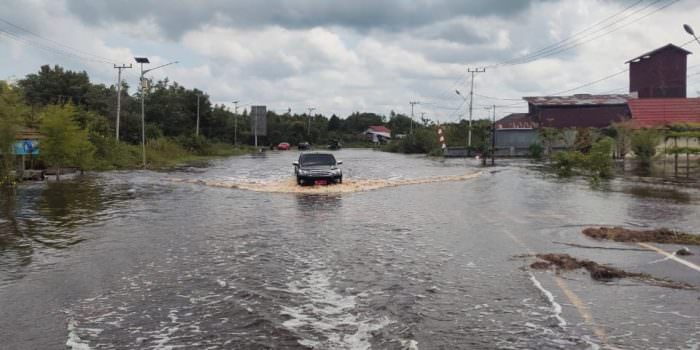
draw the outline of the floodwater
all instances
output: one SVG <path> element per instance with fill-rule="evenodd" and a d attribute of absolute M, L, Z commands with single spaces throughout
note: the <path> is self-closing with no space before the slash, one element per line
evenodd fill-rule
<path fill-rule="evenodd" d="M 595 282 L 584 271 L 563 273 L 529 270 L 530 253 L 561 253 L 700 287 L 700 272 L 638 245 L 592 241 L 580 233 L 587 226 L 667 227 L 697 233 L 700 223 L 700 195 L 696 189 L 613 180 L 593 186 L 584 179 L 558 180 L 520 161 L 483 169 L 475 160 L 442 160 L 361 150 L 343 150 L 334 153 L 344 162 L 344 184 L 324 187 L 298 187 L 293 183 L 291 163 L 297 152 L 273 152 L 219 160 L 205 168 L 188 167 L 168 172 L 110 172 L 60 183 L 24 184 L 12 193 L 4 192 L 0 206 L 0 343 L 2 349 L 480 349 L 698 349 L 700 345 L 700 292 L 696 289 L 670 289 L 634 280 Z M 683 258 L 699 265 L 700 249 L 689 247 L 696 255 Z M 678 247 L 655 245 L 670 253 Z"/>

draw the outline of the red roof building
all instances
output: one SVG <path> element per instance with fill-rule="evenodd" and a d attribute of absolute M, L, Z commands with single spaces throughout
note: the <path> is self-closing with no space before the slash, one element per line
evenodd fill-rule
<path fill-rule="evenodd" d="M 675 123 L 700 123 L 700 98 L 646 98 L 644 99 L 630 99 L 628 103 L 630 110 L 633 124 L 640 127 L 647 127 L 665 125 Z"/>
<path fill-rule="evenodd" d="M 378 133 L 384 133 L 391 134 L 391 130 L 381 125 L 373 125 L 368 127 L 368 131 L 372 131 Z"/>

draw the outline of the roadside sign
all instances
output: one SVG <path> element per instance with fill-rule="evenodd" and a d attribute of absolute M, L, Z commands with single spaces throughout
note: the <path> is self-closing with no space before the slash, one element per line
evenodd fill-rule
<path fill-rule="evenodd" d="M 39 144 L 38 140 L 23 140 L 14 142 L 14 155 L 32 155 L 39 156 Z"/>
<path fill-rule="evenodd" d="M 251 129 L 256 136 L 267 136 L 267 113 L 266 106 L 251 106 Z"/>

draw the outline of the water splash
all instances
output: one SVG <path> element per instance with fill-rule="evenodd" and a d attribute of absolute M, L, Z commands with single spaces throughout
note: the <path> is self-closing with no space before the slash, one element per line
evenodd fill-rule
<path fill-rule="evenodd" d="M 282 193 L 321 194 L 351 193 L 364 191 L 368 191 L 391 187 L 422 184 L 463 181 L 475 178 L 482 174 L 479 172 L 475 172 L 461 175 L 439 176 L 426 178 L 406 179 L 347 179 L 343 183 L 324 186 L 300 186 L 292 179 L 258 182 L 252 182 L 225 180 L 214 180 L 173 178 L 168 180 L 178 183 L 186 183 L 225 188 L 233 188 L 259 192 Z"/>

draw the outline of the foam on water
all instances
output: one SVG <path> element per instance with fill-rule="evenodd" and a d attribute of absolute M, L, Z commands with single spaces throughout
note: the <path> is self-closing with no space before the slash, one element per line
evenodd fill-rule
<path fill-rule="evenodd" d="M 305 336 L 298 342 L 302 345 L 316 348 L 343 349 L 371 349 L 369 340 L 373 332 L 385 327 L 392 322 L 386 318 L 377 319 L 366 318 L 356 311 L 357 305 L 356 296 L 343 296 L 331 288 L 329 277 L 322 270 L 312 270 L 301 280 L 288 283 L 288 292 L 302 296 L 309 302 L 298 305 L 282 307 L 282 314 L 291 318 L 283 323 L 283 327 Z M 309 334 L 308 330 L 312 330 L 313 334 Z"/>
<path fill-rule="evenodd" d="M 550 304 L 551 304 L 552 308 L 553 317 L 557 319 L 560 327 L 562 328 L 566 327 L 567 323 L 561 316 L 562 310 L 561 305 L 556 302 L 552 293 L 543 287 L 542 285 L 535 277 L 531 272 L 530 275 L 530 279 L 535 287 L 539 289 L 547 299 Z"/>
<path fill-rule="evenodd" d="M 230 180 L 183 179 L 177 178 L 170 179 L 171 182 L 197 184 L 214 187 L 229 188 L 234 188 L 260 192 L 283 193 L 322 194 L 347 193 L 375 190 L 390 187 L 409 185 L 463 181 L 475 178 L 479 176 L 482 172 L 475 172 L 461 175 L 439 176 L 435 177 L 408 179 L 347 179 L 341 184 L 337 184 L 326 186 L 299 186 L 293 179 L 258 182 L 249 182 Z"/>
<path fill-rule="evenodd" d="M 90 346 L 82 341 L 77 332 L 77 326 L 75 320 L 71 319 L 68 322 L 67 331 L 68 329 L 68 339 L 65 345 L 69 348 L 75 350 L 91 350 Z"/>

